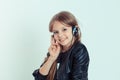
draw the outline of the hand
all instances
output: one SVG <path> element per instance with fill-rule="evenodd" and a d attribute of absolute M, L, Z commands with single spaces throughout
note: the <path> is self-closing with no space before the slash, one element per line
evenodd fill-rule
<path fill-rule="evenodd" d="M 50 54 L 50 56 L 52 60 L 56 60 L 59 55 L 61 49 L 59 44 L 58 43 L 54 38 L 55 37 L 51 36 L 51 44 L 48 50 Z"/>

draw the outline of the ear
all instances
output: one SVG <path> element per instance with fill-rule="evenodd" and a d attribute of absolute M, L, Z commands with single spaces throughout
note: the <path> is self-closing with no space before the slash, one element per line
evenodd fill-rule
<path fill-rule="evenodd" d="M 72 30 L 73 36 L 76 36 L 78 32 L 78 30 L 76 26 L 72 26 Z"/>

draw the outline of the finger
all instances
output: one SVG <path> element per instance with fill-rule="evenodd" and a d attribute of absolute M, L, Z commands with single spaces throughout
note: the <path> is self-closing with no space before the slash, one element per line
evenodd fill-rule
<path fill-rule="evenodd" d="M 53 36 L 51 36 L 51 44 L 55 45 L 55 40 Z"/>
<path fill-rule="evenodd" d="M 55 47 L 58 49 L 60 49 L 61 48 L 59 44 Z"/>

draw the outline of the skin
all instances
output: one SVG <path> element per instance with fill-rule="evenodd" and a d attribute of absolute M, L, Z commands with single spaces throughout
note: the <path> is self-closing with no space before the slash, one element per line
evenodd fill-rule
<path fill-rule="evenodd" d="M 44 66 L 40 67 L 39 72 L 43 75 L 47 75 L 48 74 L 51 67 L 53 63 L 57 58 L 61 50 L 64 52 L 64 51 L 68 50 L 70 45 L 74 42 L 74 39 L 72 33 L 72 28 L 67 26 L 67 25 L 61 23 L 57 21 L 56 21 L 53 26 L 53 36 L 51 36 L 51 44 L 48 50 L 48 51 L 50 54 L 49 58 L 48 59 L 43 65 Z M 62 50 L 61 48 L 62 46 Z"/>
<path fill-rule="evenodd" d="M 73 42 L 74 40 L 73 39 L 72 28 L 69 26 L 61 23 L 57 21 L 56 21 L 53 26 L 53 33 L 55 41 L 59 43 L 57 44 L 60 44 L 62 47 L 63 52 L 64 51 L 68 49 L 69 49 L 69 47 Z"/>

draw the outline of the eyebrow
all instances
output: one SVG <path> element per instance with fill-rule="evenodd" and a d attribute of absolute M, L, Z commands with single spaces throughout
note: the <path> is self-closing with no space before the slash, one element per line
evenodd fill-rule
<path fill-rule="evenodd" d="M 57 30 L 55 29 L 53 29 L 53 31 L 57 31 L 61 29 L 67 29 L 67 26 L 63 26 L 63 27 Z"/>

